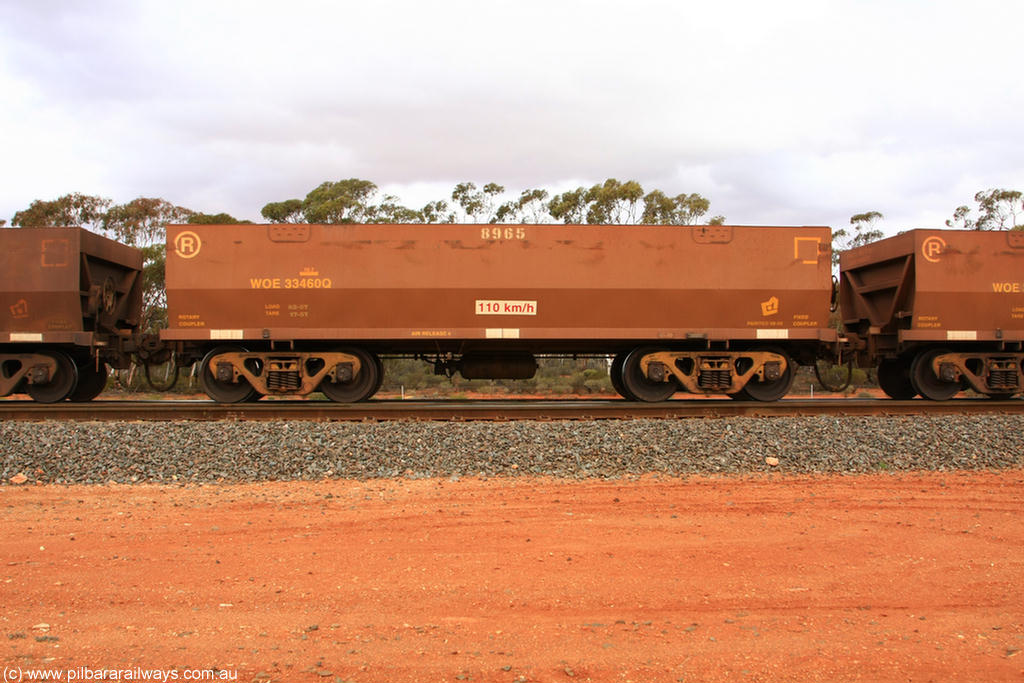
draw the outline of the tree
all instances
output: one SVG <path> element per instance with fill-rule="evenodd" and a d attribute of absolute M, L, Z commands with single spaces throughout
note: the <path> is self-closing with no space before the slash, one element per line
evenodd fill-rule
<path fill-rule="evenodd" d="M 548 191 L 540 189 L 529 189 L 523 191 L 519 198 L 505 203 L 498 207 L 493 222 L 500 223 L 528 223 L 537 224 L 546 222 L 548 217 L 546 201 L 548 197 Z"/>
<path fill-rule="evenodd" d="M 877 221 L 884 219 L 883 214 L 877 211 L 870 211 L 855 215 L 850 218 L 850 224 L 854 226 L 853 233 L 845 229 L 835 230 L 832 237 L 833 244 L 832 257 L 833 265 L 838 265 L 840 252 L 871 243 L 884 237 L 884 232 L 874 226 Z"/>
<path fill-rule="evenodd" d="M 366 223 L 423 223 L 422 213 L 399 204 L 399 198 L 392 195 L 385 195 L 380 204 L 367 207 L 364 214 Z"/>
<path fill-rule="evenodd" d="M 971 210 L 969 206 L 965 205 L 961 205 L 954 210 L 953 218 L 945 221 L 947 227 L 954 228 L 960 228 L 970 230 L 976 229 L 976 221 L 970 218 L 970 214 Z"/>
<path fill-rule="evenodd" d="M 365 220 L 369 201 L 377 191 L 377 187 L 373 182 L 355 178 L 325 182 L 309 192 L 302 202 L 302 211 L 306 220 L 313 223 L 339 224 L 363 222 Z"/>
<path fill-rule="evenodd" d="M 505 187 L 494 183 L 488 183 L 479 191 L 473 182 L 464 182 L 456 185 L 450 198 L 462 208 L 466 221 L 475 223 L 496 222 L 494 215 L 494 204 L 497 197 L 504 193 Z"/>
<path fill-rule="evenodd" d="M 423 221 L 422 213 L 399 205 L 399 199 L 392 195 L 385 195 L 379 204 L 372 203 L 379 189 L 373 182 L 356 178 L 324 182 L 309 192 L 303 200 L 293 199 L 268 203 L 261 210 L 261 215 L 272 223 L 299 223 L 303 222 L 333 224 L 360 223 L 410 223 Z"/>
<path fill-rule="evenodd" d="M 97 196 L 71 193 L 50 201 L 34 200 L 27 209 L 17 212 L 12 219 L 12 225 L 19 227 L 82 227 L 98 229 L 107 208 L 112 204 L 112 200 Z"/>
<path fill-rule="evenodd" d="M 657 189 L 645 194 L 640 184 L 636 181 L 621 182 L 613 178 L 586 189 L 582 187 L 555 196 L 547 205 L 548 211 L 553 218 L 567 224 L 586 222 L 592 224 L 633 224 L 690 225 L 697 224 L 709 210 L 710 201 L 698 194 L 681 194 L 671 197 Z M 716 216 L 709 221 L 713 224 L 724 224 L 724 216 Z"/>
<path fill-rule="evenodd" d="M 303 222 L 304 218 L 302 211 L 302 200 L 298 199 L 292 199 L 279 202 L 267 203 L 261 210 L 261 215 L 269 221 L 273 223 L 296 223 Z"/>
<path fill-rule="evenodd" d="M 596 184 L 587 191 L 585 198 L 588 203 L 587 222 L 593 224 L 631 224 L 636 223 L 638 206 L 644 195 L 643 189 L 637 181 L 627 181 L 623 183 L 613 178 L 609 178 L 602 184 Z"/>
<path fill-rule="evenodd" d="M 422 222 L 429 224 L 436 223 L 454 223 L 456 219 L 455 213 L 449 210 L 449 206 L 447 202 L 442 200 L 432 202 L 428 202 L 419 212 Z"/>
<path fill-rule="evenodd" d="M 660 190 L 654 190 L 643 197 L 644 207 L 642 218 L 642 222 L 648 224 L 679 225 L 695 225 L 709 211 L 711 201 L 696 193 L 686 194 L 680 194 L 672 198 L 668 197 Z M 712 221 L 720 224 L 724 222 L 724 217 L 716 216 Z"/>
<path fill-rule="evenodd" d="M 1022 204 L 1022 193 L 1018 191 L 1001 189 L 992 189 L 987 191 L 976 193 L 975 198 L 979 205 L 980 215 L 977 221 L 977 230 L 1006 230 L 1018 227 L 1018 218 L 1024 218 L 1024 204 Z"/>
<path fill-rule="evenodd" d="M 111 207 L 102 217 L 101 227 L 123 243 L 134 246 L 146 246 L 163 243 L 165 237 L 165 228 L 168 223 L 185 223 L 195 212 L 189 209 L 175 205 L 161 198 L 140 197 L 127 203 Z"/>
<path fill-rule="evenodd" d="M 587 189 L 580 187 L 574 190 L 565 192 L 552 198 L 547 207 L 549 213 L 554 219 L 566 224 L 582 224 L 587 216 Z"/>
<path fill-rule="evenodd" d="M 247 220 L 239 220 L 226 213 L 211 214 L 199 213 L 195 213 L 187 218 L 187 223 L 195 225 L 211 225 L 244 224 L 249 224 L 252 222 Z"/>
<path fill-rule="evenodd" d="M 711 201 L 696 193 L 692 193 L 688 195 L 682 194 L 675 196 L 676 212 L 677 221 L 673 224 L 684 225 L 694 225 L 709 211 Z M 714 218 L 719 222 L 724 222 L 724 217 L 719 216 Z"/>
<path fill-rule="evenodd" d="M 1003 230 L 1020 228 L 1019 220 L 1024 220 L 1024 205 L 1022 192 L 1013 190 L 997 189 L 976 192 L 974 198 L 978 205 L 979 215 L 977 219 L 972 219 L 970 206 L 961 205 L 954 211 L 953 218 L 946 221 L 947 227 L 980 230 Z"/>
<path fill-rule="evenodd" d="M 674 221 L 676 206 L 675 201 L 660 190 L 653 190 L 643 197 L 644 207 L 641 221 L 646 224 L 672 224 Z"/>
<path fill-rule="evenodd" d="M 520 222 L 533 223 L 541 223 L 546 222 L 549 218 L 546 201 L 549 195 L 548 191 L 541 189 L 529 189 L 523 191 L 516 203 L 520 216 Z"/>
<path fill-rule="evenodd" d="M 630 224 L 636 222 L 639 203 L 645 195 L 641 186 L 637 181 L 622 182 L 610 177 L 603 183 L 596 184 L 588 188 L 581 187 L 555 196 L 547 205 L 548 211 L 553 218 L 567 224 Z"/>

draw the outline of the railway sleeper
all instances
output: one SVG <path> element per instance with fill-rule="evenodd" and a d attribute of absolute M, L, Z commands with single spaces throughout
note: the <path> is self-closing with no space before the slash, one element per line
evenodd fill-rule
<path fill-rule="evenodd" d="M 965 382 L 978 393 L 1000 396 L 1016 394 L 1024 390 L 1024 353 L 986 352 L 948 352 L 936 355 L 931 362 L 931 369 L 938 378 L 945 382 Z"/>
<path fill-rule="evenodd" d="M 756 379 L 762 382 L 775 382 L 784 376 L 790 362 L 784 354 L 771 351 L 718 351 L 711 353 L 704 351 L 659 351 L 647 354 L 640 360 L 640 368 L 645 377 L 652 382 L 664 382 L 674 378 L 684 390 L 697 394 L 723 393 L 736 394 L 745 388 L 751 381 Z"/>
<path fill-rule="evenodd" d="M 246 380 L 256 392 L 266 395 L 279 395 L 284 394 L 307 395 L 317 390 L 323 382 L 345 383 L 353 380 L 360 372 L 363 364 L 358 356 L 344 352 L 262 352 L 228 351 L 214 356 L 208 360 L 216 381 L 227 384 Z"/>

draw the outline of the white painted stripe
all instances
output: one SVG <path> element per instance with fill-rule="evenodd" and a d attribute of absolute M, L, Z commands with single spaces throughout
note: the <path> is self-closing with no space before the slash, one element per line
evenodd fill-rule
<path fill-rule="evenodd" d="M 973 341 L 977 340 L 977 331 L 971 330 L 947 330 L 947 340 L 968 341 Z"/>
<path fill-rule="evenodd" d="M 24 333 L 12 332 L 10 335 L 10 342 L 41 342 L 43 339 L 43 333 Z"/>
<path fill-rule="evenodd" d="M 485 337 L 489 339 L 516 339 L 520 338 L 520 328 L 485 328 Z"/>
<path fill-rule="evenodd" d="M 239 340 L 244 338 L 243 331 L 242 329 L 210 329 L 210 340 Z"/>
<path fill-rule="evenodd" d="M 789 335 L 789 330 L 784 328 L 782 329 L 766 329 L 758 328 L 756 336 L 759 339 L 788 339 Z"/>

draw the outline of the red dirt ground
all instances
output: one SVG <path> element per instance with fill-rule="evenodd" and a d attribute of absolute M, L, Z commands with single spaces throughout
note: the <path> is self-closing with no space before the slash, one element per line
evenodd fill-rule
<path fill-rule="evenodd" d="M 556 481 L 544 479 L 345 481 L 185 487 L 143 486 L 74 487 L 0 485 L 0 658 L 11 675 L 37 669 L 79 671 L 139 669 L 172 669 L 179 679 L 198 668 L 227 680 L 322 681 L 1021 681 L 1024 675 L 1024 470 L 998 473 L 847 476 Z"/>

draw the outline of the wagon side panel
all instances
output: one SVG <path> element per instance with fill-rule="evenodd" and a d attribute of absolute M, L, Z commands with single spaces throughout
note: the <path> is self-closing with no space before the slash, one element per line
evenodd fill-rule
<path fill-rule="evenodd" d="M 509 339 L 536 340 L 652 339 L 683 340 L 695 336 L 749 339 L 827 335 L 830 288 L 830 233 L 828 228 L 771 228 L 736 226 L 643 226 L 317 225 L 265 226 L 171 226 L 168 231 L 167 279 L 170 327 L 166 337 L 184 339 L 387 339 L 399 345 L 419 341 Z"/>

